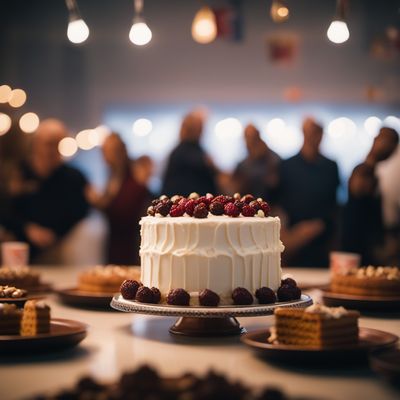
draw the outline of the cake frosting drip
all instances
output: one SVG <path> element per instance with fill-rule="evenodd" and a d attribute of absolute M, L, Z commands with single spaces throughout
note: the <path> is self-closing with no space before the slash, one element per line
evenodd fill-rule
<path fill-rule="evenodd" d="M 214 291 L 222 297 L 230 297 L 232 290 L 239 286 L 244 287 L 253 293 L 264 285 L 274 290 L 279 287 L 281 278 L 280 255 L 284 248 L 280 240 L 280 218 L 248 218 L 244 217 L 232 218 L 225 216 L 210 216 L 206 219 L 194 219 L 189 217 L 165 218 L 144 217 L 141 221 L 141 280 L 145 286 L 156 287 L 164 294 L 175 288 L 181 288 L 194 293 L 206 288 Z"/>

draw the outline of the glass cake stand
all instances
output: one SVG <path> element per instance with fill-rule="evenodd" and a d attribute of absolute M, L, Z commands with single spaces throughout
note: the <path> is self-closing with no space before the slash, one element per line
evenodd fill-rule
<path fill-rule="evenodd" d="M 245 328 L 241 327 L 236 317 L 248 317 L 272 315 L 277 307 L 292 308 L 304 308 L 314 303 L 309 295 L 302 294 L 300 299 L 287 302 L 280 302 L 264 305 L 257 304 L 248 306 L 233 306 L 233 305 L 213 307 L 195 306 L 173 306 L 165 304 L 153 304 L 141 303 L 131 300 L 125 300 L 120 294 L 116 294 L 113 298 L 110 304 L 112 308 L 125 312 L 163 316 L 175 316 L 179 318 L 169 330 L 172 334 L 187 336 L 209 337 L 237 335 L 245 332 Z"/>

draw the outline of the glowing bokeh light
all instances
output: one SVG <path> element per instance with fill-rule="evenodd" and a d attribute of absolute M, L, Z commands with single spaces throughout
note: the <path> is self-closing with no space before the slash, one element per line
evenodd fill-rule
<path fill-rule="evenodd" d="M 66 137 L 61 140 L 58 145 L 58 150 L 61 155 L 65 157 L 70 157 L 74 155 L 77 151 L 78 150 L 78 146 L 75 139 L 71 137 Z"/>
<path fill-rule="evenodd" d="M 89 150 L 93 148 L 94 146 L 92 142 L 90 141 L 89 136 L 92 134 L 90 133 L 94 130 L 88 129 L 79 132 L 76 136 L 76 142 L 79 148 L 83 150 Z"/>
<path fill-rule="evenodd" d="M 68 25 L 67 34 L 68 39 L 74 44 L 78 44 L 82 43 L 88 39 L 89 35 L 89 29 L 87 25 L 84 21 L 83 19 L 74 19 L 76 20 L 71 20 Z"/>
<path fill-rule="evenodd" d="M 141 46 L 148 44 L 151 41 L 152 37 L 152 33 L 150 29 L 146 23 L 142 21 L 140 22 L 135 22 L 132 26 L 129 33 L 129 38 L 132 43 L 136 45 Z"/>
<path fill-rule="evenodd" d="M 363 125 L 366 131 L 370 137 L 376 137 L 382 124 L 382 120 L 375 116 L 370 116 L 365 120 Z"/>
<path fill-rule="evenodd" d="M 334 43 L 339 44 L 346 42 L 349 38 L 350 37 L 350 33 L 348 28 L 346 22 L 339 20 L 336 20 L 332 21 L 327 31 L 327 36 L 330 41 Z"/>
<path fill-rule="evenodd" d="M 40 121 L 38 115 L 32 112 L 25 113 L 27 114 L 22 115 L 19 121 L 19 125 L 22 131 L 26 133 L 33 133 L 38 128 Z"/>
<path fill-rule="evenodd" d="M 0 136 L 6 134 L 10 129 L 12 124 L 12 120 L 11 119 L 7 114 L 1 113 L 0 114 Z"/>
<path fill-rule="evenodd" d="M 341 117 L 336 119 L 335 119 L 330 122 L 327 129 L 328 131 L 329 136 L 334 139 L 337 138 L 344 136 L 349 137 L 355 134 L 357 130 L 356 124 L 350 119 L 345 117 Z"/>
<path fill-rule="evenodd" d="M 232 138 L 237 138 L 241 136 L 243 128 L 241 123 L 238 119 L 234 118 L 227 118 L 220 121 L 215 125 L 215 129 L 214 130 L 217 137 L 221 140 Z"/>
<path fill-rule="evenodd" d="M 153 125 L 152 127 L 152 122 L 148 119 L 144 118 L 140 118 L 135 121 L 132 127 L 132 129 L 133 133 L 137 136 L 146 136 L 152 131 Z"/>
<path fill-rule="evenodd" d="M 8 101 L 11 107 L 18 108 L 24 105 L 26 101 L 27 97 L 27 96 L 24 90 L 20 89 L 13 89 L 11 93 Z"/>
<path fill-rule="evenodd" d="M 214 13 L 211 8 L 207 6 L 203 6 L 196 14 L 193 20 L 191 30 L 193 39 L 197 42 L 202 44 L 206 44 L 214 41 L 217 36 L 217 29 L 216 18 Z"/>
<path fill-rule="evenodd" d="M 11 87 L 7 85 L 1 85 L 0 88 L 0 103 L 6 103 L 9 101 L 12 91 Z"/>

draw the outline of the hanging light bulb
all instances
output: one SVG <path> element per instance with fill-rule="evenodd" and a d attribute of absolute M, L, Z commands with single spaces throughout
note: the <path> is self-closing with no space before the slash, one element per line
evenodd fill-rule
<path fill-rule="evenodd" d="M 336 16 L 332 21 L 327 31 L 327 36 L 330 41 L 334 43 L 339 44 L 346 42 L 350 38 L 350 33 L 346 22 L 345 21 L 345 6 L 346 8 L 345 0 L 338 0 L 337 5 Z"/>
<path fill-rule="evenodd" d="M 192 36 L 195 41 L 202 44 L 206 44 L 214 41 L 217 36 L 217 31 L 216 18 L 214 12 L 207 6 L 203 6 L 196 14 L 193 20 L 192 25 Z"/>
<path fill-rule="evenodd" d="M 89 36 L 89 29 L 87 25 L 80 15 L 76 1 L 77 0 L 66 0 L 66 4 L 69 11 L 69 22 L 67 32 L 67 36 L 70 41 L 75 44 L 80 44 L 87 40 Z"/>
<path fill-rule="evenodd" d="M 132 43 L 136 45 L 141 46 L 148 44 L 152 38 L 152 33 L 150 29 L 141 15 L 143 8 L 143 0 L 134 0 L 135 15 L 134 17 L 132 26 L 129 33 L 129 38 Z"/>
<path fill-rule="evenodd" d="M 270 12 L 271 17 L 274 22 L 279 23 L 286 21 L 289 17 L 290 12 L 283 0 L 273 0 L 271 7 Z"/>

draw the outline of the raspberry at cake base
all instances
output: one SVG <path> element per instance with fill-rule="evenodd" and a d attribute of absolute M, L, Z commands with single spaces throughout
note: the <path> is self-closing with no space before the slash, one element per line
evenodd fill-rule
<path fill-rule="evenodd" d="M 187 216 L 177 217 L 143 217 L 140 222 L 141 228 L 141 281 L 145 286 L 158 288 L 164 298 L 171 289 L 182 288 L 191 294 L 191 304 L 197 304 L 199 292 L 206 288 L 212 290 L 220 296 L 222 304 L 232 304 L 232 291 L 239 286 L 245 288 L 251 293 L 264 286 L 277 290 L 281 283 L 281 253 L 284 248 L 280 240 L 280 221 L 278 217 L 270 217 L 262 218 L 241 216 L 235 219 L 225 215 L 217 216 L 209 214 L 207 218 L 199 219 Z"/>

